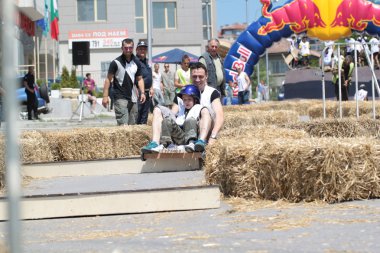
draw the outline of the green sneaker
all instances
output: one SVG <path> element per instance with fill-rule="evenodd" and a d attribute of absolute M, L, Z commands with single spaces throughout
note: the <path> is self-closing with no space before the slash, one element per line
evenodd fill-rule
<path fill-rule="evenodd" d="M 155 141 L 151 141 L 150 143 L 142 148 L 141 151 L 143 154 L 150 153 L 158 153 L 163 150 L 164 146 L 162 145 L 157 144 Z"/>
<path fill-rule="evenodd" d="M 204 140 L 199 139 L 195 142 L 194 146 L 194 150 L 197 152 L 202 152 L 204 151 L 207 144 Z"/>

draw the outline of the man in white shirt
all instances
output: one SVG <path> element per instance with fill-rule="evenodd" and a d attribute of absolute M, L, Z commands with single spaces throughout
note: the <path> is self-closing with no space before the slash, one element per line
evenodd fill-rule
<path fill-rule="evenodd" d="M 160 105 L 164 105 L 163 88 L 161 74 L 159 71 L 159 66 L 156 62 L 154 66 L 154 70 L 152 73 L 153 84 L 152 84 L 154 92 L 154 95 L 153 100 L 155 105 L 159 104 Z"/>
<path fill-rule="evenodd" d="M 375 68 L 378 69 L 379 69 L 380 65 L 379 64 L 379 41 L 377 37 L 378 36 L 373 36 L 369 42 L 369 43 L 371 47 L 371 53 L 372 53 L 375 64 Z"/>
<path fill-rule="evenodd" d="M 239 91 L 238 94 L 238 101 L 239 105 L 240 105 L 244 104 L 246 99 L 244 98 L 247 96 L 248 90 L 250 86 L 250 80 L 247 74 L 244 71 L 243 72 L 241 67 L 238 67 L 237 70 L 238 74 L 237 79 L 237 83 Z"/>
<path fill-rule="evenodd" d="M 307 42 L 307 36 L 303 36 L 302 39 L 302 40 L 299 44 L 300 53 L 302 57 L 302 62 L 303 66 L 309 66 L 309 61 L 310 49 L 310 45 L 308 40 Z"/>

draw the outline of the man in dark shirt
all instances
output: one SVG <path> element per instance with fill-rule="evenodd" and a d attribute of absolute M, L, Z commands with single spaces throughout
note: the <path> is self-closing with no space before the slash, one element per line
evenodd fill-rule
<path fill-rule="evenodd" d="M 131 125 L 136 123 L 136 105 L 138 98 L 136 85 L 135 87 L 135 80 L 141 93 L 139 101 L 144 104 L 146 98 L 144 92 L 144 84 L 141 73 L 141 63 L 133 54 L 134 44 L 133 40 L 129 38 L 122 41 L 122 48 L 123 54 L 112 61 L 109 67 L 107 78 L 105 79 L 103 93 L 103 100 L 102 102 L 103 106 L 107 108 L 109 101 L 108 95 L 110 83 L 113 82 L 114 96 L 115 101 L 114 104 L 115 114 L 118 125 Z"/>
<path fill-rule="evenodd" d="M 32 109 L 34 114 L 34 119 L 38 119 L 37 106 L 37 100 L 34 89 L 35 78 L 34 75 L 34 70 L 33 66 L 28 68 L 28 73 L 24 76 L 23 81 L 23 83 L 27 97 L 27 104 L 28 120 L 32 120 Z"/>
<path fill-rule="evenodd" d="M 142 71 L 141 73 L 143 78 L 145 90 L 143 93 L 144 93 L 146 98 L 145 103 L 139 103 L 138 105 L 138 109 L 137 124 L 147 124 L 148 116 L 149 112 L 152 102 L 152 98 L 154 94 L 154 92 L 152 86 L 152 70 L 148 63 L 146 56 L 147 52 L 147 45 L 144 41 L 140 41 L 137 46 L 136 51 L 136 55 L 139 59 L 141 63 Z"/>

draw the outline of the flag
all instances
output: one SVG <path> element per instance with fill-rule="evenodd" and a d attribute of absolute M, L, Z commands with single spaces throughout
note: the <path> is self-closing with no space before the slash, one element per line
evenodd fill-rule
<path fill-rule="evenodd" d="M 49 31 L 49 7 L 47 1 L 49 0 L 45 0 L 45 5 L 44 18 L 36 21 L 36 23 L 43 31 L 43 36 L 47 37 L 47 35 Z"/>
<path fill-rule="evenodd" d="M 58 9 L 57 0 L 51 0 L 50 9 L 50 22 L 51 38 L 57 40 L 58 42 L 59 29 L 58 22 L 59 18 L 58 13 Z"/>

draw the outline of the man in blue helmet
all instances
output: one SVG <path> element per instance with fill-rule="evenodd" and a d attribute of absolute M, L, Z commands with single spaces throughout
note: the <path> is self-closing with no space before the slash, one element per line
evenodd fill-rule
<path fill-rule="evenodd" d="M 159 105 L 154 108 L 153 113 L 153 128 L 152 141 L 141 149 L 142 154 L 151 153 L 157 153 L 172 144 L 180 145 L 183 151 L 185 151 L 185 145 L 194 142 L 198 139 L 198 125 L 200 112 L 203 107 L 200 104 L 200 92 L 197 86 L 189 84 L 183 87 L 176 97 L 174 102 L 179 106 L 174 110 L 170 110 L 169 108 Z"/>

